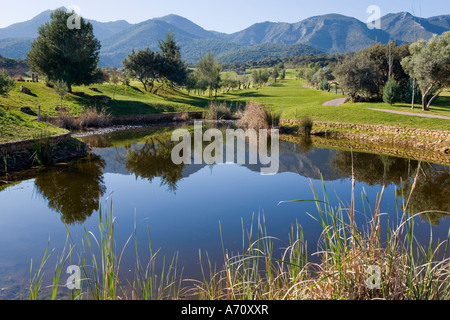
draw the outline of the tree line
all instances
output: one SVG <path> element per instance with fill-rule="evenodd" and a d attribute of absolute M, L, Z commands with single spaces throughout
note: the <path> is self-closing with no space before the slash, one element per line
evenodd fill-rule
<path fill-rule="evenodd" d="M 298 77 L 307 80 L 311 85 L 323 90 L 330 89 L 330 83 L 338 84 L 349 96 L 354 101 L 383 101 L 392 105 L 400 101 L 414 104 L 415 101 L 421 101 L 423 111 L 428 111 L 435 98 L 450 85 L 450 31 L 439 36 L 435 36 L 427 42 L 423 40 L 410 44 L 397 45 L 394 41 L 384 44 L 378 43 L 368 48 L 352 54 L 341 55 L 340 59 L 324 66 L 318 62 L 312 62 L 298 71 Z"/>

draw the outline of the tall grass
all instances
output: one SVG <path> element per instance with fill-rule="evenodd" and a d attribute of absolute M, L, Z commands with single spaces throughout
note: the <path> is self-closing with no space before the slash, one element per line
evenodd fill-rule
<path fill-rule="evenodd" d="M 272 111 L 272 109 L 260 104 L 252 102 L 248 102 L 246 105 L 241 117 L 239 121 L 238 120 L 239 125 L 253 129 L 265 129 L 278 127 L 279 125 L 282 113 L 278 111 L 279 112 Z"/>
<path fill-rule="evenodd" d="M 224 102 L 211 101 L 207 110 L 204 115 L 205 119 L 210 120 L 229 120 L 233 119 L 233 113 L 230 107 Z"/>
<path fill-rule="evenodd" d="M 109 213 L 100 206 L 99 211 L 99 217 L 98 232 L 84 230 L 84 234 L 81 251 L 76 250 L 77 246 L 69 230 L 69 226 L 65 224 L 67 232 L 67 240 L 61 256 L 57 259 L 52 284 L 43 288 L 43 275 L 45 267 L 54 251 L 49 251 L 48 244 L 38 268 L 32 275 L 33 265 L 31 260 L 30 271 L 31 278 L 29 288 L 29 300 L 36 300 L 42 296 L 53 300 L 62 299 L 80 300 L 84 299 L 93 300 L 118 300 L 122 299 L 149 300 L 178 299 L 180 292 L 181 278 L 178 278 L 176 265 L 178 256 L 173 257 L 167 267 L 165 258 L 163 262 L 161 272 L 157 274 L 157 255 L 159 251 L 153 253 L 150 237 L 149 241 L 150 259 L 145 268 L 138 254 L 137 241 L 137 227 L 124 244 L 122 249 L 119 253 L 116 242 L 115 233 L 117 218 L 113 216 L 113 206 L 111 201 Z M 71 290 L 69 294 L 58 294 L 58 289 L 66 287 L 66 283 L 61 283 L 65 271 L 69 261 L 76 264 L 81 270 L 80 288 Z M 123 256 L 134 236 L 136 247 L 136 271 L 132 280 L 122 274 L 120 268 Z M 66 249 L 70 239 L 70 243 L 67 254 Z M 49 290 L 51 295 L 42 291 Z"/>
<path fill-rule="evenodd" d="M 60 110 L 58 114 L 58 125 L 62 128 L 73 130 L 81 130 L 92 127 L 103 127 L 108 126 L 111 122 L 111 117 L 105 108 L 98 109 L 95 107 L 88 107 L 84 108 L 78 117 L 73 116 L 65 110 Z"/>
<path fill-rule="evenodd" d="M 397 209 L 397 218 L 394 224 L 388 223 L 385 231 L 380 219 L 385 215 L 380 209 L 385 189 L 384 185 L 377 195 L 373 208 L 364 189 L 361 193 L 362 207 L 359 212 L 355 207 L 355 177 L 352 181 L 352 196 L 350 204 L 344 204 L 341 200 L 337 206 L 331 206 L 325 182 L 321 181 L 322 197 L 311 183 L 312 199 L 285 201 L 278 205 L 283 205 L 287 202 L 315 202 L 317 214 L 306 213 L 322 227 L 317 251 L 310 256 L 301 225 L 297 223 L 292 226 L 288 246 L 279 252 L 278 240 L 268 234 L 264 216 L 258 216 L 255 227 L 245 230 L 242 226 L 242 252 L 235 254 L 228 252 L 222 240 L 224 263 L 219 269 L 200 249 L 199 253 L 200 267 L 203 275 L 201 279 L 182 279 L 182 275 L 177 273 L 177 256 L 167 263 L 164 259 L 161 275 L 156 273 L 156 258 L 159 253 L 152 250 L 150 233 L 148 231 L 150 260 L 146 265 L 138 257 L 137 227 L 126 243 L 119 256 L 114 238 L 115 219 L 112 214 L 112 206 L 108 215 L 100 212 L 99 235 L 95 236 L 93 232 L 85 232 L 87 252 L 80 261 L 83 269 L 83 284 L 88 290 L 83 297 L 101 300 L 116 299 L 120 296 L 129 299 L 178 299 L 185 297 L 203 300 L 329 300 L 333 299 L 364 300 L 378 299 L 397 300 L 442 300 L 450 298 L 450 282 L 448 250 L 450 235 L 435 247 L 431 233 L 429 244 L 424 245 L 418 242 L 415 236 L 415 217 L 423 213 L 412 215 L 407 214 L 409 200 L 413 193 L 403 196 L 404 201 Z M 134 279 L 127 279 L 124 283 L 120 275 L 120 264 L 124 250 L 134 236 L 135 242 L 136 258 L 136 271 Z M 30 285 L 30 299 L 36 299 L 42 282 L 42 267 L 48 259 L 47 247 L 38 272 Z M 60 282 L 55 278 L 61 275 L 60 267 L 56 269 L 53 287 Z M 366 217 L 363 223 L 356 219 L 356 214 Z M 59 259 L 59 266 L 66 260 Z M 126 282 L 131 290 L 126 291 Z M 94 250 L 94 243 L 99 251 Z M 221 240 L 223 235 L 220 227 Z M 81 294 L 74 296 L 80 298 Z"/>
<path fill-rule="evenodd" d="M 311 117 L 307 116 L 305 116 L 298 120 L 298 134 L 301 135 L 306 136 L 310 136 L 311 134 L 314 123 Z"/>
<path fill-rule="evenodd" d="M 34 143 L 33 144 L 34 153 L 33 154 L 35 159 L 39 165 L 50 166 L 53 162 L 53 151 L 54 147 L 52 143 L 50 138 L 51 134 L 47 131 L 43 131 L 38 133 L 33 136 Z"/>

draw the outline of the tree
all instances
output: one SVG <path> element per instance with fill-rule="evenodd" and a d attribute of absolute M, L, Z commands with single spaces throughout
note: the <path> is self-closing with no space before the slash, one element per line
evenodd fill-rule
<path fill-rule="evenodd" d="M 147 47 L 146 49 L 137 51 L 136 53 L 133 49 L 131 54 L 123 61 L 123 65 L 126 71 L 139 80 L 143 84 L 145 91 L 151 92 L 154 86 L 155 80 L 160 78 L 163 69 L 162 64 L 162 57 L 160 53 L 154 52 Z"/>
<path fill-rule="evenodd" d="M 63 105 L 63 98 L 65 97 L 69 90 L 67 84 L 62 80 L 56 80 L 54 84 L 54 89 L 60 98 L 61 102 L 61 108 Z"/>
<path fill-rule="evenodd" d="M 0 94 L 3 95 L 7 96 L 10 91 L 15 87 L 15 83 L 13 79 L 9 76 L 7 72 L 3 69 L 4 70 L 0 70 Z"/>
<path fill-rule="evenodd" d="M 114 98 L 115 100 L 115 96 L 117 85 L 120 81 L 120 79 L 118 71 L 116 67 L 115 67 L 111 70 L 110 74 L 110 78 L 109 80 L 114 86 L 113 100 Z"/>
<path fill-rule="evenodd" d="M 419 87 L 422 93 L 422 111 L 429 111 L 433 101 L 442 91 L 445 87 L 450 85 L 450 32 L 446 32 L 439 36 L 435 36 L 428 42 L 421 40 L 410 45 L 410 49 L 411 55 L 402 60 L 402 65 L 405 70 L 411 77 L 416 79 Z"/>
<path fill-rule="evenodd" d="M 199 60 L 198 65 L 198 69 L 200 73 L 208 83 L 209 93 L 210 98 L 214 89 L 217 93 L 218 88 L 219 89 L 221 77 L 220 72 L 221 74 L 221 66 L 214 58 L 214 57 L 211 51 L 209 54 Z"/>
<path fill-rule="evenodd" d="M 311 82 L 315 84 L 318 84 L 321 90 L 328 90 L 330 87 L 328 83 L 330 81 L 334 80 L 335 78 L 332 72 L 332 69 L 328 67 L 325 67 L 320 69 L 311 77 Z M 328 84 L 324 88 L 324 83 Z"/>
<path fill-rule="evenodd" d="M 92 24 L 80 17 L 80 29 L 68 29 L 67 22 L 72 14 L 60 9 L 51 13 L 51 22 L 46 23 L 38 28 L 39 36 L 32 42 L 30 51 L 27 54 L 28 63 L 32 71 L 35 71 L 45 75 L 51 81 L 61 80 L 67 84 L 69 92 L 72 92 L 72 85 L 81 85 L 93 83 L 97 75 L 97 66 L 99 59 L 99 54 L 101 46 L 99 41 L 94 37 Z"/>
<path fill-rule="evenodd" d="M 191 91 L 196 90 L 198 77 L 197 73 L 193 72 L 192 72 L 187 76 L 186 85 L 186 89 L 189 96 Z"/>
<path fill-rule="evenodd" d="M 277 65 L 273 68 L 272 77 L 274 79 L 275 83 L 277 82 L 277 78 L 280 76 L 279 69 L 278 65 Z"/>
<path fill-rule="evenodd" d="M 186 82 L 188 73 L 187 68 L 185 63 L 182 59 L 180 48 L 178 44 L 176 43 L 174 33 L 167 33 L 165 41 L 158 40 L 159 45 L 158 46 L 161 52 L 162 58 L 162 66 L 161 75 L 171 82 L 180 85 L 184 84 Z"/>
<path fill-rule="evenodd" d="M 377 88 L 373 75 L 372 71 L 371 66 L 362 59 L 357 55 L 355 55 L 350 58 L 344 60 L 341 64 L 336 67 L 334 72 L 338 81 L 343 89 L 348 93 L 350 97 L 354 100 L 360 92 L 368 95 L 372 95 L 377 93 Z"/>
<path fill-rule="evenodd" d="M 392 77 L 388 80 L 388 81 L 384 87 L 383 92 L 383 101 L 392 105 L 399 101 L 401 90 L 401 88 L 398 82 Z"/>

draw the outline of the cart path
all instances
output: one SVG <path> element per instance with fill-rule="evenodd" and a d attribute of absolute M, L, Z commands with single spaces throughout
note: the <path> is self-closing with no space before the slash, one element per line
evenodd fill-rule
<path fill-rule="evenodd" d="M 322 104 L 324 105 L 322 106 L 339 106 L 343 104 L 346 100 L 348 98 L 337 98 L 339 99 L 334 99 L 326 102 Z"/>
<path fill-rule="evenodd" d="M 371 110 L 378 111 L 404 115 L 415 116 L 431 118 L 443 119 L 450 120 L 450 117 L 448 116 L 437 115 L 429 114 L 418 114 L 410 112 L 400 111 L 384 109 L 376 109 L 372 108 L 368 110 Z"/>

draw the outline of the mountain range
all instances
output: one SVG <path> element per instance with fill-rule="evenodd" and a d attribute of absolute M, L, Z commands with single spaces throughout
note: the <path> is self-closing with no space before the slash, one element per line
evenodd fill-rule
<path fill-rule="evenodd" d="M 337 14 L 330 14 L 312 17 L 295 23 L 273 22 L 263 22 L 255 24 L 241 31 L 229 34 L 206 30 L 188 19 L 177 15 L 170 15 L 133 24 L 123 20 L 108 22 L 103 22 L 87 19 L 93 26 L 95 36 L 99 39 L 102 45 L 100 60 L 100 66 L 121 66 L 122 61 L 133 49 L 137 50 L 148 47 L 153 50 L 158 50 L 158 39 L 164 39 L 168 32 L 174 32 L 177 41 L 180 45 L 183 57 L 188 63 L 196 63 L 200 57 L 212 51 L 219 62 L 244 62 L 250 60 L 257 61 L 266 58 L 280 58 L 310 54 L 355 52 L 368 47 L 378 42 L 385 43 L 392 39 L 400 44 L 422 39 L 428 40 L 434 35 L 439 35 L 450 30 L 450 15 L 425 18 L 416 17 L 406 12 L 387 14 L 381 18 L 381 29 L 369 29 L 367 24 L 355 18 Z M 24 59 L 32 41 L 37 37 L 39 26 L 50 20 L 51 10 L 47 10 L 30 20 L 14 24 L 0 29 L 0 55 L 7 57 Z"/>

